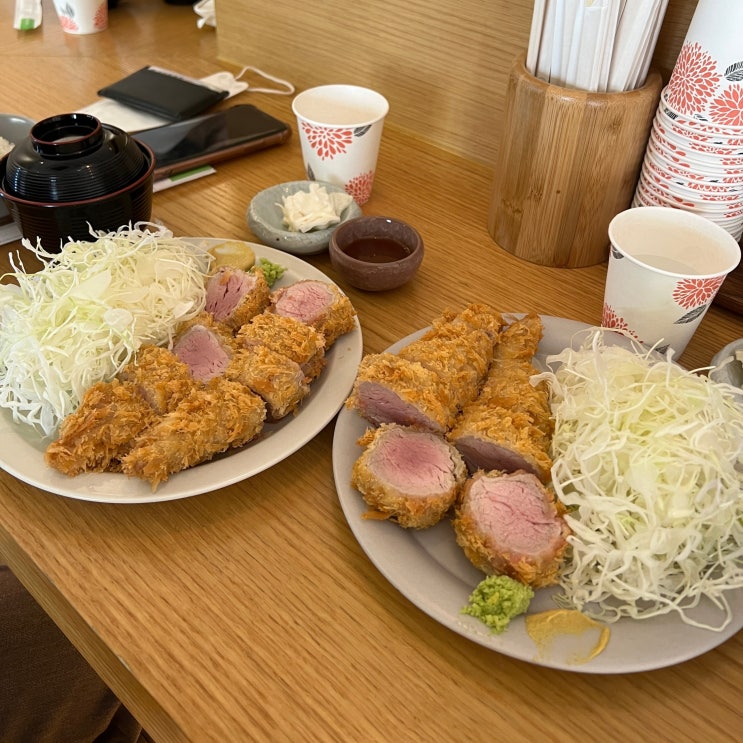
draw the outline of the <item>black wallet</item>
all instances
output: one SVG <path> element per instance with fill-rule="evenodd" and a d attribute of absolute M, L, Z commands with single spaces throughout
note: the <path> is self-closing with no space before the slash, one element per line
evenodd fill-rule
<path fill-rule="evenodd" d="M 147 66 L 114 83 L 99 90 L 97 95 L 108 98 L 142 111 L 156 115 L 171 121 L 177 121 L 195 116 L 227 97 L 227 91 L 219 90 L 159 68 Z"/>

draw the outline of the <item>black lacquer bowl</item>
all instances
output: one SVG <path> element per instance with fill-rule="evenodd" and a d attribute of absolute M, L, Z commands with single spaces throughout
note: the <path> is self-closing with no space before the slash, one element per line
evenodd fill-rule
<path fill-rule="evenodd" d="M 56 252 L 67 239 L 86 241 L 94 239 L 90 230 L 111 232 L 129 224 L 149 220 L 151 216 L 155 159 L 151 150 L 118 128 L 103 124 L 96 118 L 86 114 L 64 114 L 46 119 L 33 126 L 29 136 L 0 161 L 0 194 L 23 236 L 35 243 L 38 239 L 47 251 Z"/>
<path fill-rule="evenodd" d="M 2 187 L 15 197 L 42 202 L 79 201 L 109 194 L 127 186 L 141 174 L 145 159 L 136 141 L 125 132 L 117 127 L 101 123 L 97 118 L 87 114 L 72 113 L 54 116 L 40 121 L 32 127 L 27 137 L 17 143 L 8 156 Z"/>

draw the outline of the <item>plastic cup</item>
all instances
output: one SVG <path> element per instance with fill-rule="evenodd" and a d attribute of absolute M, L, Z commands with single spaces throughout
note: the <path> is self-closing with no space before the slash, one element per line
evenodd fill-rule
<path fill-rule="evenodd" d="M 360 205 L 369 200 L 372 191 L 384 121 L 389 109 L 388 101 L 380 93 L 367 88 L 351 85 L 325 85 L 303 91 L 294 98 L 292 107 L 297 120 L 303 159 L 307 177 L 311 180 L 319 180 L 341 185 Z"/>
<path fill-rule="evenodd" d="M 663 352 L 670 348 L 677 356 L 682 354 L 727 275 L 740 263 L 741 249 L 731 234 L 710 220 L 695 213 L 669 207 L 636 207 L 620 213 L 609 224 L 610 254 L 605 290 L 602 325 L 623 330 L 643 344 Z"/>

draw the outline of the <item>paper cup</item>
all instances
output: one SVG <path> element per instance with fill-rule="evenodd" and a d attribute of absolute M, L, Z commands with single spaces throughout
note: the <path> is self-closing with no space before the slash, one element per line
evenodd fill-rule
<path fill-rule="evenodd" d="M 303 159 L 307 176 L 311 180 L 327 181 L 341 186 L 360 204 L 364 204 L 371 195 L 384 121 L 389 108 L 387 100 L 376 91 L 354 85 L 325 85 L 303 91 L 294 98 L 292 106 L 297 121 Z"/>
<path fill-rule="evenodd" d="M 720 226 L 701 216 L 684 210 L 664 207 L 638 207 L 619 213 L 609 224 L 610 254 L 606 282 L 602 323 L 605 327 L 621 329 L 648 347 L 655 346 L 660 352 L 671 348 L 677 357 L 684 351 L 725 278 L 740 262 L 741 252 L 737 241 Z"/>
<path fill-rule="evenodd" d="M 55 9 L 62 27 L 65 32 L 79 35 L 96 33 L 105 30 L 108 26 L 108 0 L 54 0 Z"/>
<path fill-rule="evenodd" d="M 743 100 L 737 68 L 741 60 L 740 49 L 740 40 L 743 33 L 743 4 L 738 0 L 699 0 L 667 87 L 667 101 L 683 114 L 700 116 L 714 123 L 737 127 L 743 126 Z"/>

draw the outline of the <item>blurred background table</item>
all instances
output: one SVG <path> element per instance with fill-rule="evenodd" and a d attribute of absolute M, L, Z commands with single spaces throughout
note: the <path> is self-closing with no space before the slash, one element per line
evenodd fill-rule
<path fill-rule="evenodd" d="M 739 689 L 743 686 L 743 639 L 739 633 L 713 652 L 675 667 L 631 675 L 596 676 L 550 670 L 488 651 L 441 626 L 396 591 L 363 554 L 345 520 L 332 482 L 332 423 L 299 451 L 265 472 L 222 490 L 178 501 L 129 506 L 83 502 L 45 493 L 0 472 L 0 556 L 157 741 L 334 740 L 616 740 L 733 741 L 740 727 Z M 507 311 L 531 311 L 599 323 L 606 264 L 580 269 L 549 269 L 518 260 L 494 244 L 485 228 L 492 176 L 489 167 L 439 149 L 391 122 L 385 129 L 374 193 L 364 213 L 397 216 L 420 228 L 427 255 L 416 281 L 394 292 L 370 295 L 344 286 L 358 311 L 367 352 L 377 352 L 426 324 L 442 310 L 481 300 Z M 194 11 L 155 0 L 120 0 L 106 32 L 80 37 L 63 34 L 49 1 L 42 29 L 28 33 L 13 31 L 11 2 L 0 7 L 0 56 L 3 65 L 2 110 L 38 119 L 87 105 L 100 87 L 150 63 L 200 78 L 226 67 L 218 60 L 214 28 L 197 29 Z M 304 177 L 297 136 L 284 146 L 218 165 L 217 174 L 155 194 L 154 215 L 177 234 L 252 239 L 244 216 L 249 201 L 263 187 Z M 713 306 L 681 361 L 703 367 L 724 344 L 743 335 L 742 319 Z M 248 92 L 229 102 L 250 102 L 293 124 L 289 98 Z M 336 281 L 326 253 L 308 260 Z M 0 251 L 2 269 L 8 269 L 7 254 L 17 243 Z"/>

